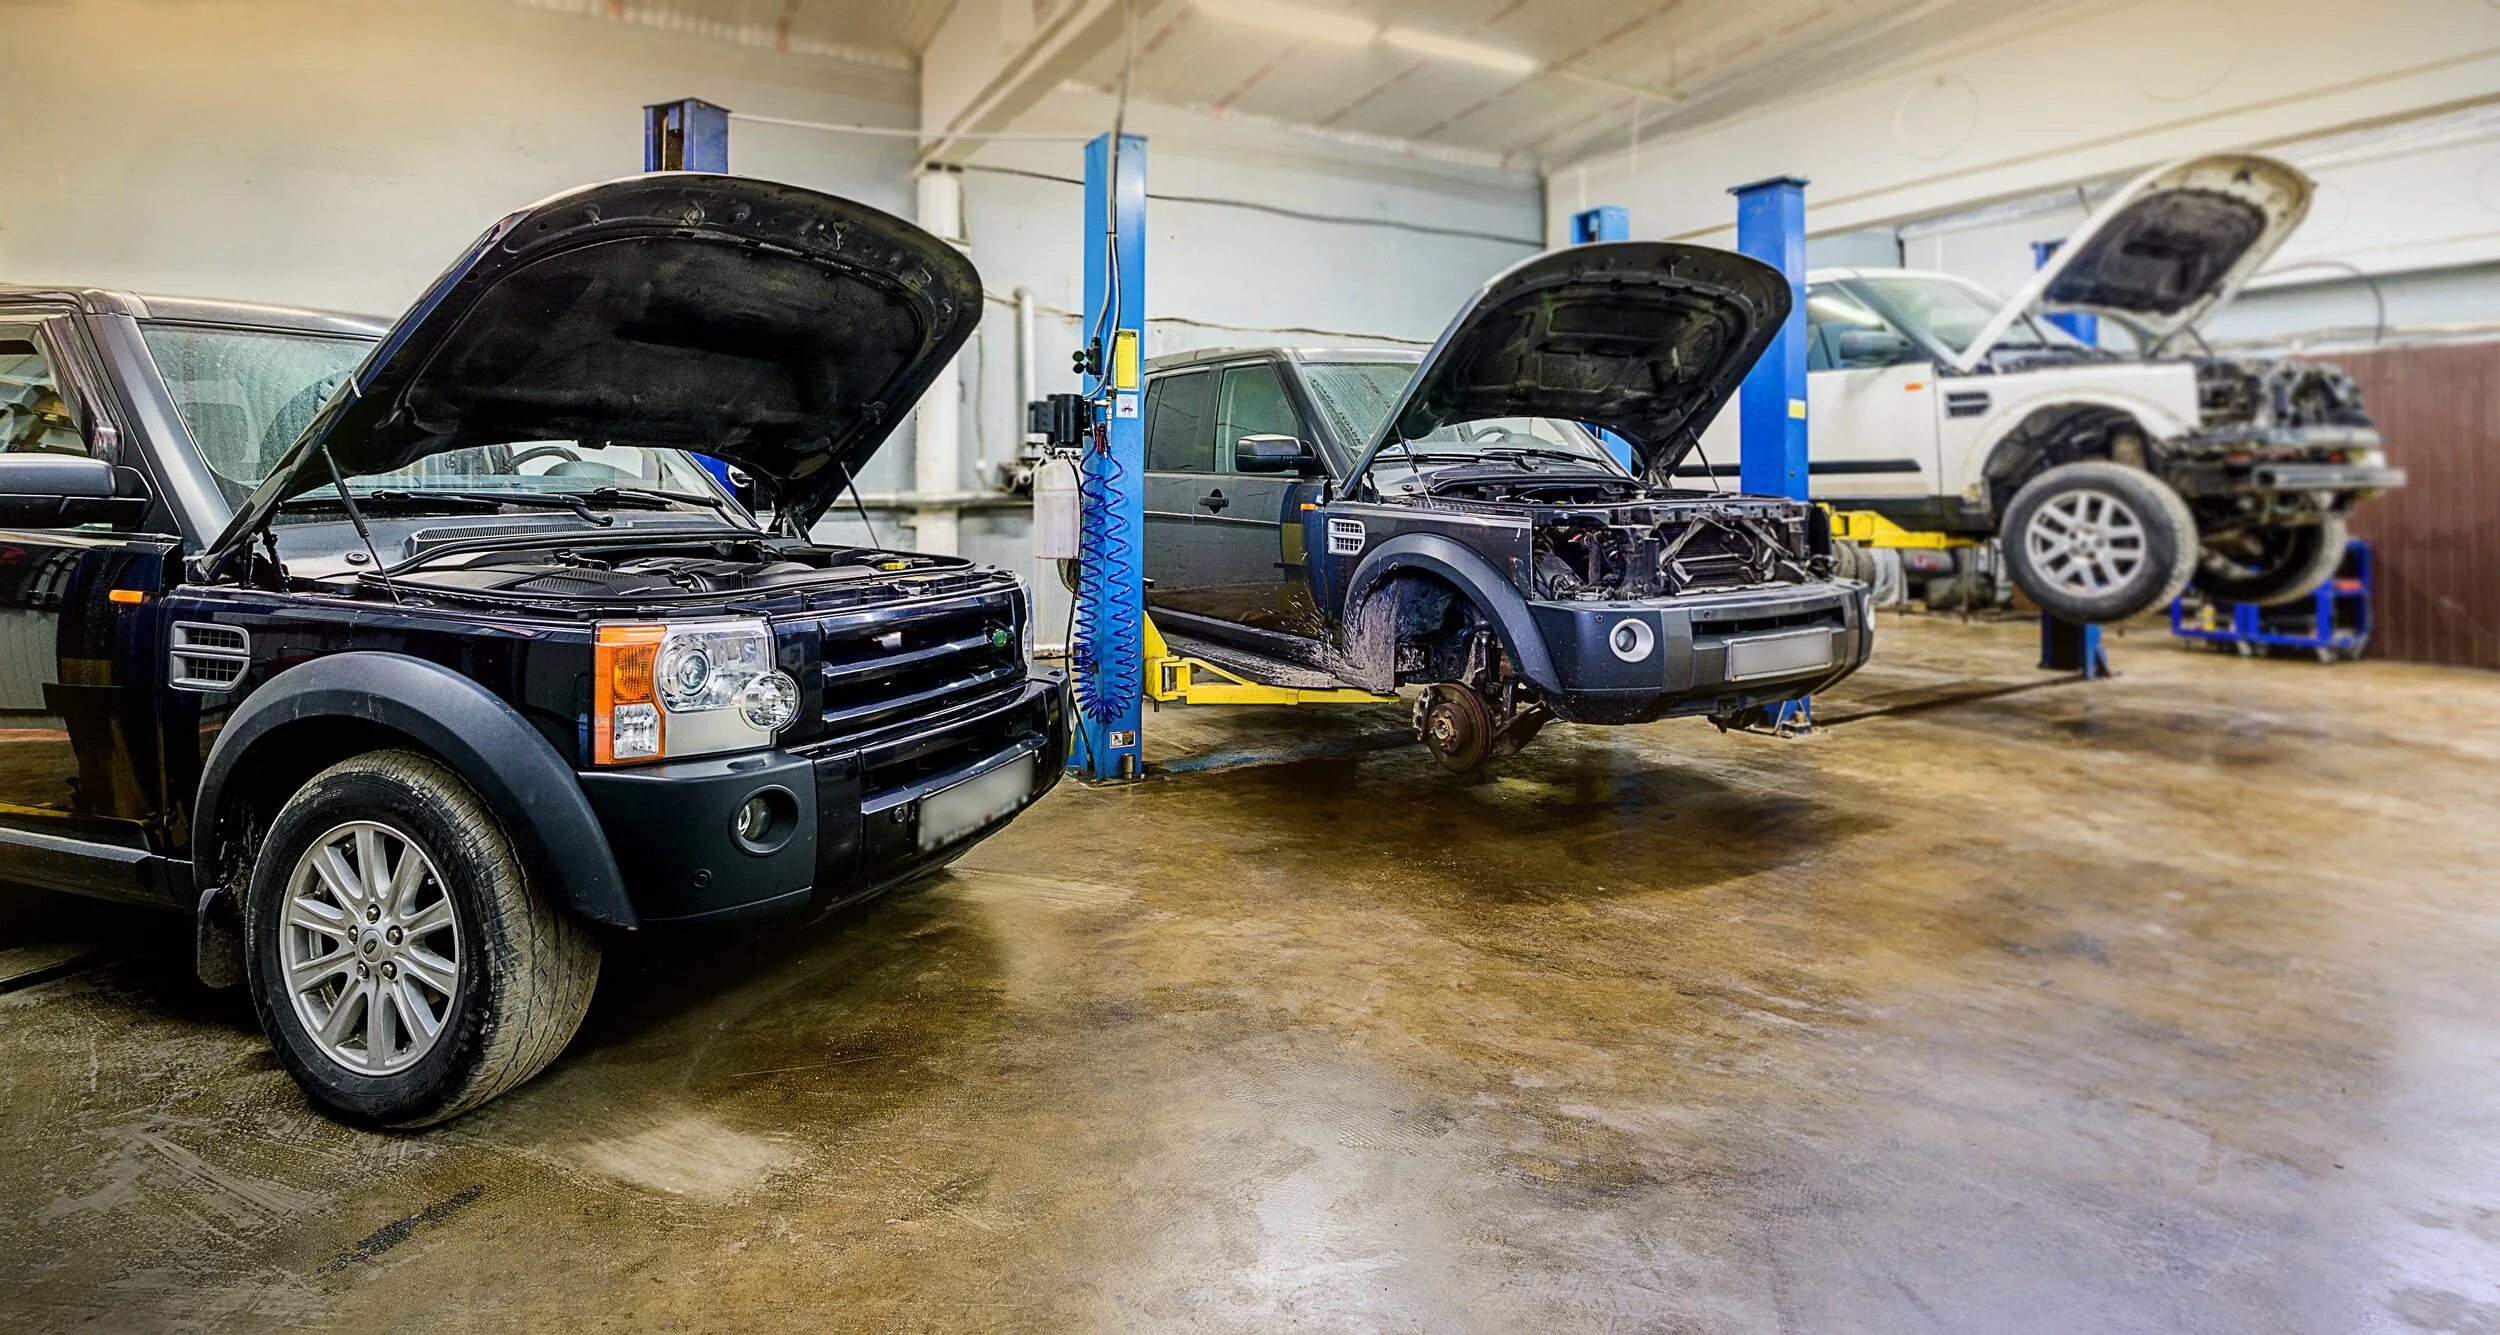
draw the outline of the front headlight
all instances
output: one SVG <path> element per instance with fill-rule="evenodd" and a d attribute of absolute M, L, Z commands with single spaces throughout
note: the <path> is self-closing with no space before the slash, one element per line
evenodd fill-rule
<path fill-rule="evenodd" d="M 595 638 L 592 738 L 594 762 L 604 764 L 696 756 L 764 747 L 796 717 L 798 683 L 775 668 L 771 629 L 759 620 L 599 626 Z"/>

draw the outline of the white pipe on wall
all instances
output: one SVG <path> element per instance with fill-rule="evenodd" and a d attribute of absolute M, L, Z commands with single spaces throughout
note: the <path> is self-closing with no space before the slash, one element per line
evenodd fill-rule
<path fill-rule="evenodd" d="M 945 497 L 961 490 L 961 373 L 959 361 L 951 360 L 926 391 L 916 408 L 913 490 L 924 497 Z M 917 177 L 917 208 L 919 225 L 931 233 L 960 247 L 964 245 L 963 199 L 960 173 L 931 171 Z M 918 551 L 939 555 L 959 555 L 959 512 L 951 506 L 933 505 L 920 509 L 915 518 L 913 547 Z"/>
<path fill-rule="evenodd" d="M 1017 362 L 1016 411 L 1020 422 L 1026 405 L 1038 396 L 1038 381 L 1035 358 L 1034 331 L 1036 299 L 1030 286 L 1019 285 L 1014 290 Z"/>

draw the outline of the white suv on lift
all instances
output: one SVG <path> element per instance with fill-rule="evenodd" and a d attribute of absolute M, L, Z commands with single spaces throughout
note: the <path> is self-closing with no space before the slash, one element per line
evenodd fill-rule
<path fill-rule="evenodd" d="M 2227 155 L 2188 160 L 2141 176 L 2094 214 L 2011 301 L 1946 273 L 1874 269 L 1817 270 L 1808 280 L 1810 479 L 1813 496 L 1842 509 L 1871 509 L 1913 530 L 1999 536 L 2013 582 L 2043 609 L 2084 624 L 2119 620 L 2165 604 L 2190 584 L 2218 600 L 2272 604 L 2304 597 L 2332 576 L 2345 544 L 2344 518 L 2357 502 L 2403 483 L 2402 472 L 2382 466 L 2381 439 L 2348 378 L 2325 363 L 2177 355 L 2169 347 L 2264 265 L 2307 213 L 2313 182 L 2296 168 L 2266 157 Z M 2126 327 L 2140 351 L 2130 356 L 2085 345 L 2037 316 L 2041 310 L 2088 311 Z"/>

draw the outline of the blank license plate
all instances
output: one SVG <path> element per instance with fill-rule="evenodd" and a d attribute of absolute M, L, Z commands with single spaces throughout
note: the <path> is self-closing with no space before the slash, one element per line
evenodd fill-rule
<path fill-rule="evenodd" d="M 1781 675 L 1828 667 L 1832 661 L 1831 634 L 1826 631 L 1812 631 L 1734 641 L 1727 645 L 1727 677 L 1732 680 Z"/>
<path fill-rule="evenodd" d="M 927 796 L 921 800 L 917 843 L 925 851 L 952 843 L 1018 811 L 1027 801 L 1034 785 L 1035 758 L 1028 753 L 984 773 Z"/>

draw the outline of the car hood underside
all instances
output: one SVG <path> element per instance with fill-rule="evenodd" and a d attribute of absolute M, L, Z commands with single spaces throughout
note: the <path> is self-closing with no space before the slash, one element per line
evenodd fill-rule
<path fill-rule="evenodd" d="M 1502 417 L 1549 417 L 1582 422 L 1621 434 L 1651 477 L 1661 476 L 1682 457 L 1774 337 L 1793 304 L 1789 285 L 1777 269 L 1732 251 L 1666 242 L 1619 242 L 1573 247 L 1532 257 L 1493 279 L 1465 306 L 1423 360 L 1355 470 L 1358 477 L 1385 448 L 1456 424 Z"/>
<path fill-rule="evenodd" d="M 980 316 L 980 277 L 958 250 L 911 224 L 860 204 L 787 185 L 722 175 L 665 172 L 585 187 L 532 205 L 498 222 L 431 286 L 331 397 L 238 516 L 221 547 L 250 532 L 285 498 L 346 477 L 397 472 L 430 455 L 476 446 L 542 440 L 689 449 L 735 463 L 763 480 L 786 524 L 802 529 L 828 506 L 967 339 Z"/>

